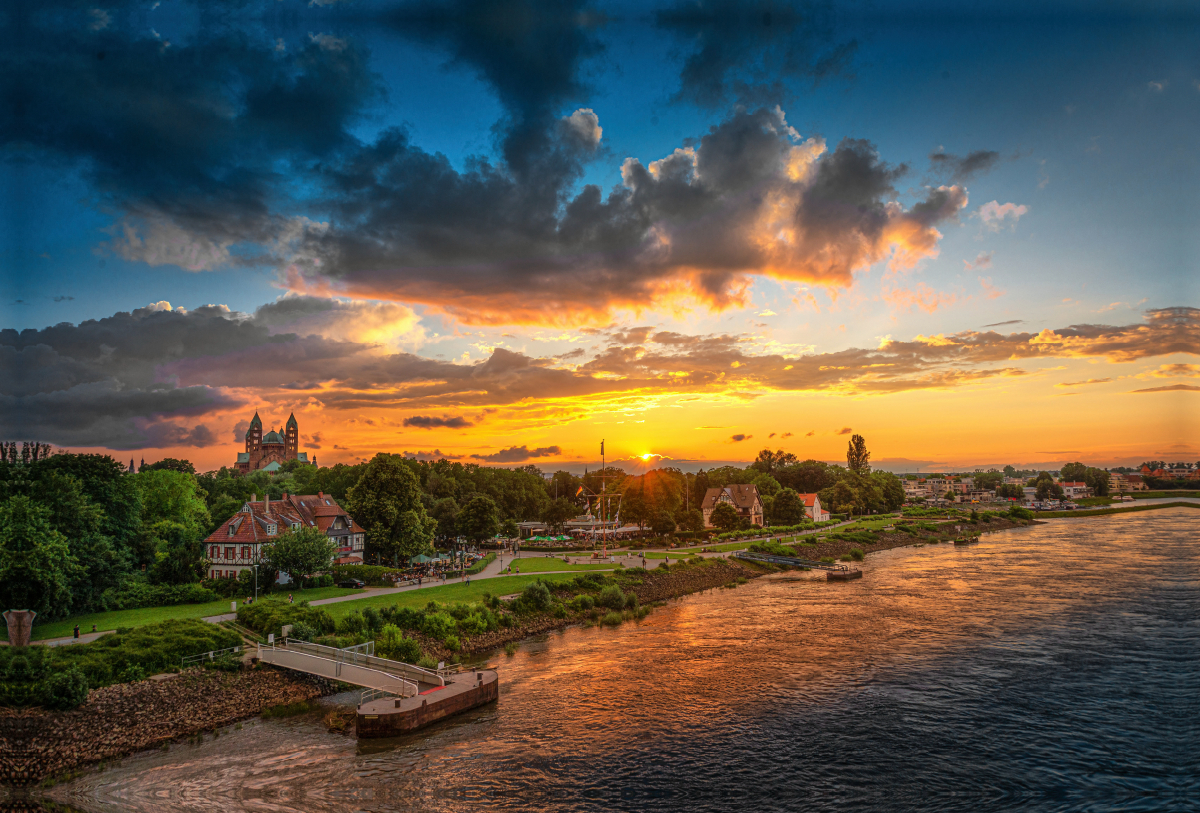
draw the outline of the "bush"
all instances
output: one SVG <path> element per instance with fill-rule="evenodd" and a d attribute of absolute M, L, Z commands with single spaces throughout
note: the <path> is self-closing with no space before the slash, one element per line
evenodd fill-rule
<path fill-rule="evenodd" d="M 218 593 L 199 584 L 171 585 L 167 584 L 153 585 L 141 582 L 129 582 L 116 589 L 111 588 L 102 594 L 99 603 L 102 609 L 107 611 L 210 602 L 222 598 Z"/>
<path fill-rule="evenodd" d="M 404 637 L 400 629 L 394 625 L 389 624 L 383 627 L 376 645 L 376 652 L 382 657 L 407 663 L 415 663 L 421 656 L 420 644 L 415 639 Z"/>
<path fill-rule="evenodd" d="M 324 608 L 310 606 L 305 602 L 293 604 L 277 599 L 257 601 L 254 605 L 239 607 L 237 614 L 238 623 L 264 636 L 270 633 L 281 634 L 282 625 L 304 624 L 322 634 L 329 634 L 335 631 L 336 625 L 332 617 Z"/>
<path fill-rule="evenodd" d="M 865 554 L 861 549 L 856 547 L 851 549 L 848 554 L 850 558 L 854 561 L 863 561 Z"/>
<path fill-rule="evenodd" d="M 366 629 L 372 632 L 380 630 L 383 625 L 381 615 L 376 608 L 369 606 L 363 609 L 362 614 L 363 619 Z"/>
<path fill-rule="evenodd" d="M 298 640 L 310 642 L 320 634 L 319 630 L 303 622 L 295 623 L 291 631 L 290 637 Z"/>
<path fill-rule="evenodd" d="M 514 642 L 510 642 L 505 645 L 504 650 L 506 655 L 511 657 L 516 654 L 519 648 L 518 644 Z"/>
<path fill-rule="evenodd" d="M 72 666 L 53 675 L 46 681 L 41 703 L 48 708 L 58 710 L 65 710 L 74 708 L 85 702 L 89 689 L 88 680 L 82 671 L 76 666 Z"/>
<path fill-rule="evenodd" d="M 431 637 L 440 640 L 457 632 L 458 626 L 457 621 L 449 614 L 444 612 L 426 613 L 422 626 L 422 631 Z"/>
<path fill-rule="evenodd" d="M 571 602 L 575 609 L 581 611 L 591 610 L 595 606 L 595 602 L 591 595 L 582 594 L 575 597 Z"/>
<path fill-rule="evenodd" d="M 621 624 L 624 619 L 621 613 L 616 611 L 611 611 L 602 616 L 601 623 L 607 626 L 617 626 Z"/>
<path fill-rule="evenodd" d="M 489 564 L 497 558 L 497 554 L 493 551 L 488 553 L 485 557 L 476 562 L 464 571 L 467 576 L 480 574 Z"/>
<path fill-rule="evenodd" d="M 461 647 L 461 643 L 459 637 L 456 635 L 447 635 L 443 641 L 444 645 L 452 652 L 457 652 Z"/>
<path fill-rule="evenodd" d="M 548 587 L 544 582 L 538 580 L 525 588 L 518 600 L 521 605 L 533 611 L 543 611 L 549 608 L 552 601 L 552 596 Z"/>
<path fill-rule="evenodd" d="M 602 607 L 614 610 L 624 609 L 626 597 L 618 585 L 611 585 L 604 588 L 596 598 L 596 604 Z"/>
<path fill-rule="evenodd" d="M 438 662 L 429 656 L 422 656 L 418 661 L 416 665 L 427 670 L 436 670 L 438 667 Z"/>
<path fill-rule="evenodd" d="M 1033 519 L 1034 515 L 1031 510 L 1015 505 L 1009 508 L 1008 513 L 1011 518 L 1027 520 Z"/>
<path fill-rule="evenodd" d="M 336 623 L 336 631 L 340 634 L 359 635 L 367 630 L 367 625 L 363 616 L 357 609 L 348 614 Z"/>

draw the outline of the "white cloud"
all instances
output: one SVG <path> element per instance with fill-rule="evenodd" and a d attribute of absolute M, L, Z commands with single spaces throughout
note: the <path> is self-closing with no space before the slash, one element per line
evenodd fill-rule
<path fill-rule="evenodd" d="M 230 259 L 229 247 L 233 241 L 217 241 L 211 238 L 191 233 L 171 221 L 156 218 L 142 224 L 141 233 L 132 221 L 126 220 L 119 224 L 122 233 L 106 246 L 126 260 L 144 262 L 152 266 L 175 265 L 190 271 L 207 271 L 228 263 Z"/>
<path fill-rule="evenodd" d="M 1168 83 L 1165 79 L 1160 81 L 1150 81 L 1147 86 L 1150 91 L 1154 93 L 1163 93 L 1168 84 Z"/>
<path fill-rule="evenodd" d="M 580 108 L 570 115 L 562 119 L 565 125 L 586 144 L 594 149 L 600 142 L 603 131 L 599 124 L 598 117 L 591 108 Z"/>
<path fill-rule="evenodd" d="M 978 270 L 990 268 L 992 264 L 992 259 L 994 252 L 980 252 L 977 256 L 974 261 L 963 260 L 964 264 L 965 270 Z"/>
<path fill-rule="evenodd" d="M 976 214 L 980 219 L 986 228 L 992 231 L 999 231 L 1007 222 L 1014 228 L 1019 219 L 1029 211 L 1029 206 L 1010 203 L 1000 204 L 995 200 L 982 205 Z"/>
<path fill-rule="evenodd" d="M 89 10 L 89 16 L 91 21 L 88 26 L 91 31 L 97 32 L 108 28 L 111 23 L 111 17 L 108 11 L 97 8 Z"/>

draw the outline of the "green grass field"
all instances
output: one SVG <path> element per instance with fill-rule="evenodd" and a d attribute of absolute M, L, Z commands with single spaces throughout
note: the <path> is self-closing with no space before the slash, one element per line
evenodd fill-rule
<path fill-rule="evenodd" d="M 34 641 L 71 636 L 76 623 L 80 626 L 81 633 L 90 633 L 94 623 L 98 632 L 125 627 L 136 627 L 172 619 L 200 618 L 229 612 L 231 599 L 223 599 L 201 604 L 185 604 L 169 606 L 104 612 L 76 616 L 40 625 L 35 625 L 32 634 Z M 364 592 L 364 591 L 332 587 L 328 588 L 315 588 L 292 592 L 296 600 L 314 600 Z M 7 628 L 0 624 L 0 636 L 7 641 Z M 238 598 L 239 604 L 244 598 Z"/>
<path fill-rule="evenodd" d="M 1135 492 L 1129 492 L 1129 495 L 1134 497 L 1135 500 L 1146 499 L 1186 497 L 1193 498 L 1200 498 L 1200 490 L 1173 490 L 1169 491 L 1157 491 Z"/>
<path fill-rule="evenodd" d="M 443 603 L 480 601 L 485 593 L 503 596 L 521 592 L 527 586 L 540 578 L 549 583 L 572 579 L 570 574 L 554 574 L 545 576 L 523 575 L 472 580 L 470 585 L 461 582 L 385 595 L 372 596 L 353 600 L 321 605 L 335 619 L 339 619 L 356 610 L 361 610 L 368 606 L 378 608 L 387 606 L 420 607 L 433 600 Z"/>
<path fill-rule="evenodd" d="M 531 557 L 523 556 L 517 559 L 512 559 L 507 557 L 502 560 L 506 570 L 510 565 L 515 569 L 519 567 L 521 574 L 557 571 L 577 570 L 581 571 L 592 570 L 610 570 L 616 568 L 615 563 L 603 562 L 567 565 L 561 558 Z M 618 557 L 618 561 L 623 561 L 622 557 Z"/>

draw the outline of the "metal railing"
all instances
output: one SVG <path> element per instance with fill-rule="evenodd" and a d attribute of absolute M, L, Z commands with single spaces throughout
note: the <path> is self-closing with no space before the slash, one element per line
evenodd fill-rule
<path fill-rule="evenodd" d="M 395 673 L 365 665 L 355 661 L 369 657 L 358 653 L 345 653 L 335 648 L 301 642 L 292 642 L 292 647 L 279 643 L 258 644 L 258 656 L 261 661 L 284 667 L 387 692 L 394 696 L 405 697 L 418 695 L 420 689 L 418 683 Z M 380 689 L 382 684 L 396 689 Z M 372 658 L 376 665 L 382 659 Z"/>
<path fill-rule="evenodd" d="M 394 693 L 389 691 L 377 689 L 365 689 L 360 693 L 359 706 L 377 699 L 386 698 L 393 698 L 398 696 Z"/>
<path fill-rule="evenodd" d="M 228 654 L 235 654 L 240 655 L 242 651 L 241 645 L 221 650 L 216 650 L 196 655 L 182 657 L 181 661 L 181 665 L 185 666 L 207 661 L 214 661 L 217 657 L 222 657 Z"/>

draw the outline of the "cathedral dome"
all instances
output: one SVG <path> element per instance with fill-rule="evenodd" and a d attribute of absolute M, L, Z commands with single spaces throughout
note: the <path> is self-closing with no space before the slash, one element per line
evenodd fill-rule
<path fill-rule="evenodd" d="M 263 437 L 262 444 L 269 444 L 273 443 L 281 445 L 285 443 L 284 438 L 276 431 L 272 430 Z"/>

